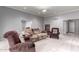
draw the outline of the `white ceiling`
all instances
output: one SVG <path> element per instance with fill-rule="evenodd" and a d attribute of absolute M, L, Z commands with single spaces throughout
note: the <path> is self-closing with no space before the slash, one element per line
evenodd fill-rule
<path fill-rule="evenodd" d="M 79 11 L 79 6 L 8 6 L 6 7 L 14 9 L 24 12 L 35 15 L 42 16 L 43 17 L 56 16 L 68 13 L 76 11 Z M 46 12 L 42 12 L 42 10 L 45 10 L 43 9 L 48 10 Z"/>

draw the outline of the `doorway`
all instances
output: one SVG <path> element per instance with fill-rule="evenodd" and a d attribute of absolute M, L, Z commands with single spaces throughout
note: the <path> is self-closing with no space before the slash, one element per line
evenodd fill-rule
<path fill-rule="evenodd" d="M 45 24 L 45 31 L 46 31 L 49 36 L 50 34 L 50 24 Z"/>
<path fill-rule="evenodd" d="M 45 31 L 50 31 L 50 24 L 45 24 Z"/>
<path fill-rule="evenodd" d="M 71 21 L 68 21 L 68 32 L 70 33 L 74 33 L 75 31 L 75 22 L 73 20 L 69 20 Z"/>
<path fill-rule="evenodd" d="M 64 21 L 64 27 L 63 25 L 64 33 L 75 33 L 76 28 L 75 30 L 75 28 L 76 24 L 75 26 L 75 21 L 73 20 L 66 20 L 68 21 Z"/>

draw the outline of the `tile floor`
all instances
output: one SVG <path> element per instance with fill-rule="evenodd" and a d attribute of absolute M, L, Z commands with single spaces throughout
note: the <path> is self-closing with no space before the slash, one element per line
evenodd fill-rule
<path fill-rule="evenodd" d="M 36 51 L 39 52 L 79 52 L 79 37 L 76 35 L 71 35 L 67 34 L 69 35 L 60 35 L 60 39 L 59 40 L 52 38 L 48 38 L 41 40 L 37 42 L 35 42 L 36 47 Z M 8 48 L 9 48 L 7 40 L 3 40 L 5 41 L 0 41 L 0 52 L 9 52 Z"/>

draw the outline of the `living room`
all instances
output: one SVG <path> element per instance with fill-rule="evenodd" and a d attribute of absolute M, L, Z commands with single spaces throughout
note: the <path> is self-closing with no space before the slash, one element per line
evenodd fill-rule
<path fill-rule="evenodd" d="M 16 51 L 15 52 L 19 49 L 16 49 L 14 50 L 12 46 L 10 46 L 12 42 L 9 41 L 9 38 L 6 38 L 9 36 L 3 35 L 10 32 L 8 31 L 15 31 L 17 32 L 20 38 L 20 41 L 22 41 L 22 43 L 26 43 L 24 41 L 25 34 L 24 36 L 24 31 L 26 31 L 25 35 L 26 34 L 28 34 L 27 31 L 30 31 L 29 28 L 32 29 L 33 33 L 35 31 L 42 31 L 38 33 L 41 33 L 36 35 L 35 35 L 32 33 L 31 32 L 32 36 L 31 35 L 30 39 L 33 43 L 33 50 L 31 52 L 33 51 L 34 52 L 48 52 L 63 51 L 79 51 L 78 45 L 79 41 L 78 38 L 79 40 L 78 34 L 79 36 L 79 25 L 78 27 L 79 19 L 79 6 L 0 6 L 0 28 L 1 26 L 0 33 L 0 51 L 7 51 L 5 52 L 12 51 Z M 57 35 L 53 35 L 53 31 L 53 29 L 57 29 L 55 30 L 54 31 L 55 32 L 57 32 Z M 27 50 L 28 53 L 29 51 L 27 49 L 25 50 L 24 48 L 24 52 L 26 52 L 26 50 Z M 6 34 L 10 36 L 12 34 Z M 21 34 L 22 37 L 20 37 Z M 27 42 L 29 41 L 27 40 L 26 40 Z M 13 45 L 16 46 L 16 45 L 17 44 Z M 37 37 L 38 35 L 38 39 Z M 10 51 L 9 49 L 10 47 Z M 12 47 L 12 50 L 11 49 Z"/>

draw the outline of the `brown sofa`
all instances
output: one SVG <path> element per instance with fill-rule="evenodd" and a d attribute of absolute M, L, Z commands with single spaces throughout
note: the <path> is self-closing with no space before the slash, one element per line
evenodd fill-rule
<path fill-rule="evenodd" d="M 9 48 L 10 46 L 9 50 L 12 52 L 35 52 L 35 44 L 34 43 L 30 41 L 24 43 L 20 43 L 22 42 L 20 41 L 18 33 L 15 31 L 9 31 L 4 34 L 4 38 L 7 38 L 9 43 Z"/>
<path fill-rule="evenodd" d="M 46 32 L 42 32 L 39 28 L 30 29 L 32 28 L 26 28 L 24 32 L 25 32 L 24 38 L 26 39 L 27 37 L 31 38 L 29 39 L 34 42 L 47 38 L 47 33 Z M 26 34 L 27 33 L 29 34 Z"/>
<path fill-rule="evenodd" d="M 47 38 L 47 33 L 46 32 L 42 32 L 39 28 L 34 28 L 36 29 L 32 29 L 33 33 L 33 34 L 30 39 L 33 41 L 37 41 Z"/>

